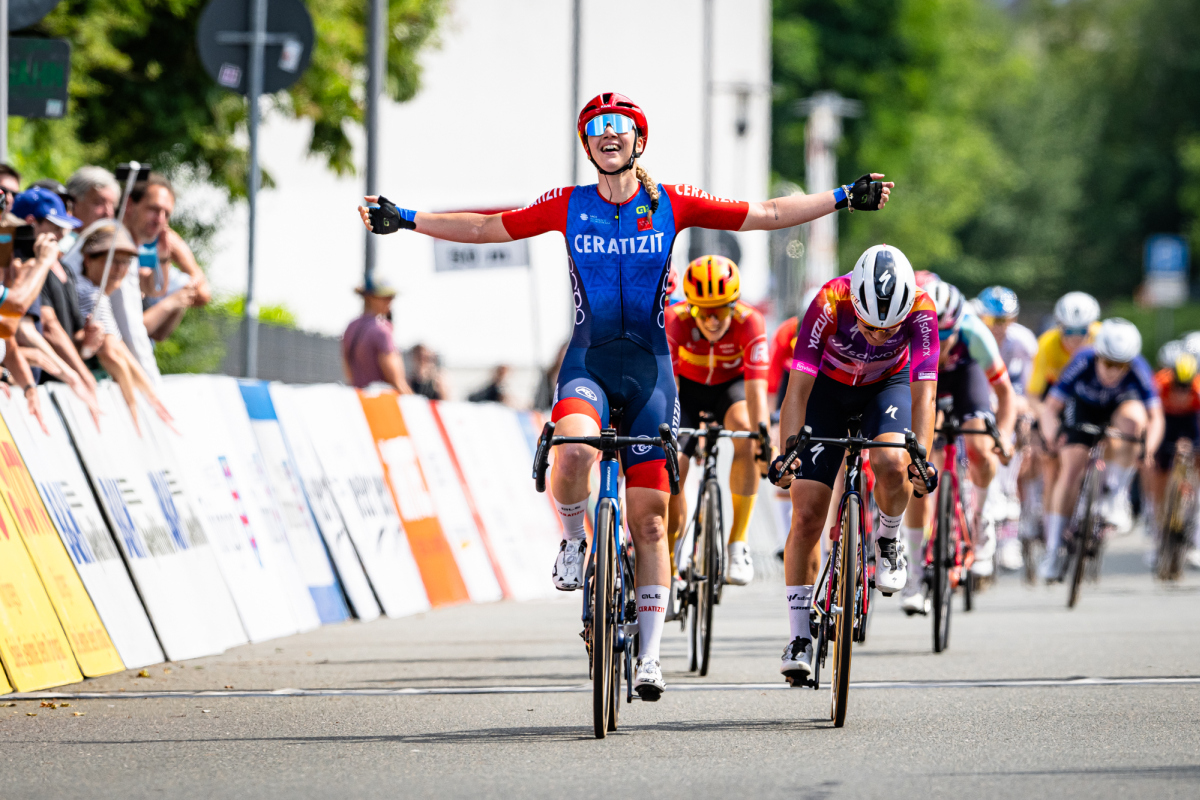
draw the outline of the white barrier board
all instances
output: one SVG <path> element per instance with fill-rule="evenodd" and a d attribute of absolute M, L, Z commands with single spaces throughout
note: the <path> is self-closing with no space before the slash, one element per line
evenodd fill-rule
<path fill-rule="evenodd" d="M 287 603 L 296 631 L 308 631 L 319 627 L 320 619 L 295 557 L 264 470 L 236 380 L 232 377 L 211 375 L 174 375 L 163 380 L 171 397 L 177 401 L 184 395 L 193 398 L 191 414 L 213 433 L 207 435 L 220 449 L 219 460 L 237 491 L 239 512 L 249 520 L 263 562 L 276 581 L 276 590 Z M 206 398 L 196 403 L 195 398 Z"/>
<path fill-rule="evenodd" d="M 126 668 L 136 668 L 164 661 L 164 656 L 153 629 L 79 464 L 69 438 L 47 389 L 43 387 L 38 390 L 48 435 L 31 415 L 23 397 L 15 393 L 9 398 L 0 393 L 0 410 L 54 524 L 104 625 Z"/>
<path fill-rule="evenodd" d="M 381 610 L 370 585 L 334 497 L 332 488 L 305 428 L 301 414 L 296 405 L 295 388 L 275 382 L 269 386 L 269 395 L 282 432 L 286 430 L 285 443 L 314 519 L 334 564 L 339 578 L 355 616 L 361 620 L 371 620 L 380 616 Z"/>
<path fill-rule="evenodd" d="M 340 622 L 349 615 L 330 560 L 307 505 L 265 382 L 243 380 L 236 383 L 241 409 L 230 409 L 231 430 L 241 430 L 244 424 L 252 430 L 264 482 L 269 486 L 284 530 L 302 579 L 313 602 L 321 624 Z"/>
<path fill-rule="evenodd" d="M 246 490 L 239 482 L 240 472 L 235 472 L 227 455 L 229 435 L 213 405 L 217 402 L 206 384 L 181 384 L 171 379 L 164 381 L 159 392 L 175 418 L 176 433 L 156 419 L 150 420 L 149 425 L 162 449 L 169 451 L 192 496 L 217 558 L 218 563 L 250 641 L 259 642 L 296 633 L 299 629 L 278 574 L 264 551 L 264 534 L 245 510 L 244 494 Z"/>
<path fill-rule="evenodd" d="M 520 600 L 558 596 L 549 575 L 561 540 L 561 527 L 544 495 L 538 493 L 531 477 L 532 457 L 518 413 L 501 405 L 458 402 L 440 402 L 436 407 L 466 480 L 466 484 L 482 521 L 492 554 L 504 576 L 512 598 Z M 488 458 L 478 458 L 480 445 L 487 442 Z"/>
<path fill-rule="evenodd" d="M 343 386 L 317 385 L 295 389 L 296 407 L 328 479 L 336 502 L 384 613 L 391 617 L 402 616 L 427 610 L 430 606 L 416 563 L 385 481 L 382 468 L 362 407 L 354 390 Z M 285 433 L 291 438 L 292 432 L 285 426 Z"/>
<path fill-rule="evenodd" d="M 98 431 L 85 405 L 64 386 L 56 384 L 51 391 L 82 460 L 82 464 L 114 534 L 167 657 L 173 661 L 219 653 L 234 644 L 247 641 L 231 599 L 200 526 L 185 528 L 174 502 L 171 477 L 160 472 L 152 476 L 144 440 L 135 430 L 129 411 L 114 384 L 100 386 L 101 427 Z"/>
<path fill-rule="evenodd" d="M 473 603 L 499 601 L 503 597 L 489 554 L 475 520 L 467 498 L 428 399 L 418 395 L 401 395 L 399 399 L 402 414 L 437 511 L 437 517 Z"/>

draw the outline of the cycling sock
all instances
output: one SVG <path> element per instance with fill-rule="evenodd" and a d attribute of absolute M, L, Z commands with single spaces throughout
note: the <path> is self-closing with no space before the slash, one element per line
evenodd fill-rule
<path fill-rule="evenodd" d="M 879 537 L 896 539 L 903 519 L 903 513 L 895 516 L 889 515 L 880 511 L 880 528 L 877 535 Z"/>
<path fill-rule="evenodd" d="M 659 660 L 661 639 L 665 621 L 666 605 L 669 590 L 667 586 L 650 585 L 637 588 L 637 613 L 639 637 L 639 658 Z"/>
<path fill-rule="evenodd" d="M 1110 494 L 1115 494 L 1126 485 L 1128 477 L 1132 471 L 1131 467 L 1122 466 L 1111 463 L 1107 465 L 1106 476 L 1106 487 Z"/>
<path fill-rule="evenodd" d="M 555 499 L 555 505 L 561 518 L 563 529 L 563 537 L 571 541 L 586 538 L 585 522 L 588 502 L 586 499 L 578 503 L 566 504 L 560 502 Z"/>
<path fill-rule="evenodd" d="M 775 498 L 778 515 L 779 529 L 778 551 L 784 551 L 790 531 L 792 520 L 792 506 L 790 495 L 785 492 L 777 492 Z"/>
<path fill-rule="evenodd" d="M 1050 554 L 1055 553 L 1061 543 L 1062 531 L 1065 524 L 1065 516 L 1060 514 L 1048 514 L 1045 519 L 1046 552 Z"/>
<path fill-rule="evenodd" d="M 786 586 L 786 594 L 789 611 L 789 619 L 791 639 L 799 637 L 811 639 L 810 614 L 814 586 L 810 585 L 802 586 Z"/>
<path fill-rule="evenodd" d="M 731 494 L 733 510 L 733 519 L 728 541 L 730 543 L 747 541 L 748 527 L 757 498 L 757 494 L 745 495 Z"/>
<path fill-rule="evenodd" d="M 907 551 L 910 561 L 916 560 L 919 564 L 923 559 L 923 547 L 925 535 L 925 529 L 921 527 L 902 526 L 901 531 L 907 544 Z M 910 580 L 911 580 L 914 573 L 910 573 Z"/>

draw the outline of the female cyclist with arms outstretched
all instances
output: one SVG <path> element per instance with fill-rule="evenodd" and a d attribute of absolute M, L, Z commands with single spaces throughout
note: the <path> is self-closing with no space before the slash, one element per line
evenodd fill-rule
<path fill-rule="evenodd" d="M 655 438 L 660 422 L 678 428 L 679 408 L 665 326 L 664 300 L 673 243 L 678 232 L 688 227 L 733 230 L 770 230 L 798 225 L 845 207 L 874 211 L 885 203 L 892 184 L 878 182 L 882 175 L 863 176 L 852 185 L 821 194 L 789 197 L 757 203 L 719 199 L 688 185 L 657 185 L 637 162 L 648 141 L 648 123 L 642 110 L 623 95 L 605 92 L 587 103 L 576 122 L 581 143 L 598 174 L 597 184 L 552 189 L 524 209 L 489 215 L 470 213 L 437 214 L 400 209 L 382 197 L 371 197 L 358 209 L 366 227 L 378 234 L 407 229 L 445 240 L 470 243 L 506 242 L 558 230 L 566 238 L 575 310 L 573 335 L 559 373 L 552 416 L 558 436 L 595 436 L 609 421 L 609 409 L 622 409 L 620 435 Z M 657 700 L 663 689 L 659 650 L 668 594 L 670 564 L 664 528 L 669 496 L 664 454 L 658 447 L 634 446 L 621 453 L 626 483 L 626 516 L 635 546 L 640 649 L 634 687 L 645 700 Z M 559 446 L 552 473 L 552 492 L 564 526 L 564 539 L 552 575 L 557 588 L 569 592 L 581 586 L 587 549 L 584 526 L 591 468 L 598 451 L 582 445 Z"/>

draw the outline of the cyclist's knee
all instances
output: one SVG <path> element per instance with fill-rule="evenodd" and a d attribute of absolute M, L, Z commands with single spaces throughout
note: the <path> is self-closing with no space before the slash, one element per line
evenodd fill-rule
<path fill-rule="evenodd" d="M 585 445 L 569 444 L 556 447 L 555 459 L 555 470 L 565 478 L 572 478 L 588 474 L 597 456 L 597 451 Z"/>
<path fill-rule="evenodd" d="M 1129 400 L 1119 405 L 1112 415 L 1112 425 L 1128 435 L 1137 436 L 1145 429 L 1148 423 L 1148 417 L 1146 409 L 1143 403 L 1137 400 Z"/>
<path fill-rule="evenodd" d="M 905 480 L 909 458 L 905 451 L 894 448 L 876 448 L 871 451 L 870 460 L 877 482 L 887 487 L 893 487 L 900 484 Z"/>

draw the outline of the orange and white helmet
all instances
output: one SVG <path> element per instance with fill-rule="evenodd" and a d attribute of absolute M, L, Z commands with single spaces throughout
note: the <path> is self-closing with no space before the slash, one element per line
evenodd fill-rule
<path fill-rule="evenodd" d="M 713 308 L 730 305 L 736 302 L 740 295 L 740 277 L 737 265 L 730 259 L 717 255 L 706 255 L 693 260 L 688 266 L 683 279 L 683 286 L 686 299 L 690 305 L 703 308 Z"/>

